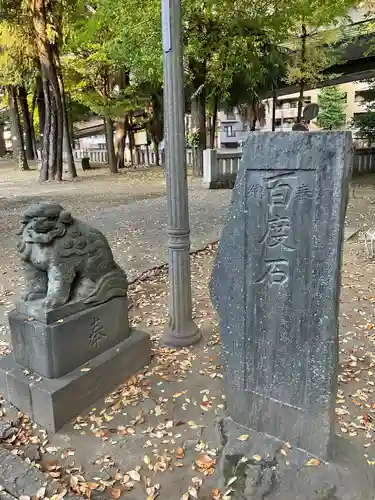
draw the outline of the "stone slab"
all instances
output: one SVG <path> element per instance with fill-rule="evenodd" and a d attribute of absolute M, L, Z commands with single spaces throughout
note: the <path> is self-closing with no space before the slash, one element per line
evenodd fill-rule
<path fill-rule="evenodd" d="M 46 487 L 46 496 L 50 497 L 59 492 L 60 484 L 56 481 L 52 481 L 50 477 L 45 474 L 35 467 L 28 464 L 18 456 L 13 454 L 10 450 L 0 445 L 0 498 L 6 500 L 10 500 L 15 498 L 19 498 L 23 495 L 30 497 L 35 496 L 38 490 L 43 487 Z M 83 498 L 74 495 L 69 492 L 63 498 L 67 500 L 79 500 Z"/>
<path fill-rule="evenodd" d="M 342 240 L 352 156 L 351 134 L 342 132 L 281 132 L 277 133 L 254 133 L 249 135 L 240 166 L 226 223 L 222 235 L 211 281 L 211 295 L 220 318 L 220 329 L 223 348 L 229 413 L 234 420 L 251 429 L 290 441 L 295 445 L 323 458 L 328 456 L 329 443 L 334 431 L 334 411 L 338 358 L 338 315 Z"/>
<path fill-rule="evenodd" d="M 112 391 L 129 376 L 150 363 L 150 339 L 148 334 L 137 330 L 131 330 L 130 336 L 120 343 L 94 358 L 83 366 L 64 376 L 57 379 L 49 379 L 33 374 L 25 375 L 24 371 L 19 365 L 15 363 L 11 355 L 5 357 L 0 360 L 0 391 L 6 400 L 28 415 L 33 420 L 49 431 L 55 432 L 91 405 L 99 398 Z"/>
<path fill-rule="evenodd" d="M 217 486 L 223 491 L 227 491 L 226 485 L 231 478 L 237 478 L 231 486 L 234 490 L 230 493 L 232 500 L 338 500 L 374 500 L 375 475 L 372 468 L 367 463 L 362 453 L 346 440 L 336 436 L 332 444 L 333 462 L 320 462 L 303 450 L 293 447 L 268 435 L 249 430 L 229 419 L 221 419 L 216 422 L 218 438 L 222 445 L 216 472 Z M 237 439 L 245 433 L 250 437 L 244 442 Z M 312 458 L 314 465 L 307 465 Z"/>
<path fill-rule="evenodd" d="M 16 302 L 16 310 L 21 314 L 39 321 L 46 324 L 51 324 L 77 313 L 87 310 L 88 306 L 82 299 L 78 300 L 72 300 L 63 306 L 53 309 L 46 309 L 43 305 L 43 299 L 28 301 L 30 302 L 20 301 Z M 125 295 L 119 298 L 121 300 L 127 300 Z"/>
<path fill-rule="evenodd" d="M 126 297 L 119 297 L 77 313 L 51 324 L 47 324 L 24 315 L 16 310 L 9 313 L 9 319 L 14 360 L 22 367 L 48 378 L 58 378 L 72 371 L 98 355 L 122 341 L 129 336 L 128 303 Z"/>
<path fill-rule="evenodd" d="M 0 491 L 0 498 L 6 500 L 17 499 L 24 495 L 30 497 L 34 497 L 40 488 L 45 487 L 49 498 L 59 491 L 60 483 L 51 480 L 51 478 L 36 468 L 27 463 L 18 456 L 12 454 L 10 450 L 0 445 Z M 79 500 L 83 498 L 74 495 L 69 492 L 63 498 L 67 500 Z"/>

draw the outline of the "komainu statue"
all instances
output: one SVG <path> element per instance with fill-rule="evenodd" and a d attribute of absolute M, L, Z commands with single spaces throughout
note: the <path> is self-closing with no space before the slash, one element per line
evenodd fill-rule
<path fill-rule="evenodd" d="M 48 310 L 58 308 L 72 301 L 83 301 L 88 307 L 103 303 L 114 297 L 126 296 L 128 284 L 125 272 L 115 263 L 112 252 L 104 235 L 98 230 L 72 217 L 70 213 L 58 204 L 38 203 L 30 206 L 24 215 L 22 222 L 22 227 L 18 234 L 22 236 L 17 246 L 21 257 L 26 264 L 26 290 L 22 297 L 23 301 L 28 302 L 43 299 L 43 307 Z"/>

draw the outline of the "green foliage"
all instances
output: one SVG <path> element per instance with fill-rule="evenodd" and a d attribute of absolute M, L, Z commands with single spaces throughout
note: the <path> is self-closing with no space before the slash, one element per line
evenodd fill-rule
<path fill-rule="evenodd" d="M 346 97 L 344 93 L 340 91 L 337 86 L 330 86 L 332 87 L 327 87 L 320 91 L 318 98 L 318 103 L 320 107 L 320 111 L 317 120 L 318 125 L 324 130 L 337 130 L 342 128 L 346 122 L 346 115 L 345 111 L 346 105 Z"/>
<path fill-rule="evenodd" d="M 336 31 L 320 34 L 319 27 L 336 23 L 338 17 L 345 15 L 354 0 L 270 0 L 266 6 L 263 0 L 220 0 L 182 0 L 184 37 L 184 66 L 187 100 L 196 93 L 203 92 L 207 103 L 215 101 L 230 107 L 243 105 L 243 115 L 260 117 L 259 104 L 267 91 L 271 90 L 283 72 L 287 51 L 293 51 L 293 61 L 289 58 L 287 66 L 287 79 L 289 83 L 318 81 L 321 77 L 321 70 L 331 64 L 334 56 L 332 51 L 318 48 L 323 44 L 331 48 L 336 39 Z M 149 114 L 149 131 L 161 141 L 163 109 L 161 89 L 163 85 L 162 58 L 162 42 L 160 0 L 141 2 L 137 0 L 63 0 L 51 3 L 52 11 L 46 28 L 50 42 L 58 42 L 66 91 L 69 96 L 70 107 L 75 106 L 82 111 L 72 112 L 74 119 L 87 114 L 87 110 L 114 119 L 139 107 L 152 110 Z M 32 80 L 37 70 L 32 23 L 30 19 L 31 0 L 0 0 L 0 85 L 16 84 Z M 307 29 L 306 50 L 302 60 L 300 35 L 302 23 Z"/>
<path fill-rule="evenodd" d="M 184 37 L 186 41 L 185 50 L 187 83 L 197 90 L 201 84 L 204 88 L 207 96 L 219 95 L 222 100 L 230 101 L 237 82 L 242 82 L 241 94 L 247 92 L 253 95 L 264 82 L 265 76 L 268 70 L 266 61 L 274 51 L 274 47 L 286 39 L 291 26 L 291 11 L 294 3 L 286 0 L 271 3 L 269 10 L 264 8 L 264 1 L 254 0 L 250 6 L 248 1 L 239 0 L 234 7 L 232 1 L 222 0 L 220 3 L 208 0 L 203 2 L 196 0 L 184 1 Z"/>
<path fill-rule="evenodd" d="M 198 128 L 195 132 L 190 131 L 187 135 L 187 147 L 190 148 L 198 147 L 200 143 L 200 132 Z"/>
<path fill-rule="evenodd" d="M 367 141 L 369 146 L 375 143 L 375 105 L 371 105 L 366 113 L 361 113 L 357 119 L 352 123 L 352 128 L 354 128 L 357 136 Z"/>
<path fill-rule="evenodd" d="M 322 72 L 336 62 L 340 55 L 336 43 L 340 35 L 341 25 L 346 18 L 349 8 L 358 4 L 353 0 L 295 0 L 295 10 L 293 14 L 294 24 L 290 34 L 290 41 L 286 44 L 292 51 L 292 55 L 287 64 L 286 82 L 291 85 L 299 83 L 314 85 L 325 78 Z"/>
<path fill-rule="evenodd" d="M 30 33 L 26 28 L 14 23 L 6 21 L 0 21 L 0 44 L 1 48 L 0 55 L 0 85 L 6 86 L 9 85 L 18 85 L 25 82 L 25 80 L 30 80 L 35 73 L 35 58 L 36 56 L 34 44 Z"/>
<path fill-rule="evenodd" d="M 144 81 L 160 83 L 161 73 L 161 60 L 158 65 L 151 65 L 155 50 L 150 41 L 150 36 L 145 19 L 149 21 L 148 28 L 152 25 L 150 8 L 131 1 L 126 2 L 128 8 L 124 9 L 124 2 L 113 3 L 108 0 L 98 0 L 94 9 L 83 9 L 80 14 L 72 18 L 70 30 L 65 40 L 65 54 L 62 59 L 67 91 L 75 101 L 100 115 L 114 119 L 134 109 L 146 107 L 149 97 L 140 90 L 140 86 Z M 154 20 L 159 29 L 158 36 L 160 35 L 160 24 Z"/>

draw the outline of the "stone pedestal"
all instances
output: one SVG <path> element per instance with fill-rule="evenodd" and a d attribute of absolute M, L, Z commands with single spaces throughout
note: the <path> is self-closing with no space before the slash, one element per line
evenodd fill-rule
<path fill-rule="evenodd" d="M 46 311 L 38 300 L 27 303 L 19 303 L 14 311 L 9 314 L 13 350 L 13 354 L 0 359 L 0 391 L 8 401 L 49 431 L 55 432 L 102 396 L 113 390 L 129 376 L 146 366 L 150 360 L 150 340 L 148 334 L 134 330 L 130 330 L 128 318 L 128 303 L 126 297 L 116 297 L 102 304 L 88 308 L 82 301 L 69 303 L 63 307 Z"/>
<path fill-rule="evenodd" d="M 150 362 L 150 340 L 148 334 L 129 330 L 127 293 L 128 283 L 126 274 L 115 262 L 107 240 L 101 232 L 76 219 L 60 205 L 39 202 L 28 207 L 21 221 L 20 239 L 17 246 L 24 265 L 25 277 L 25 288 L 23 298 L 9 316 L 13 354 L 0 359 L 0 391 L 8 401 L 50 431 L 56 431 L 99 398 L 105 395 Z"/>
<path fill-rule="evenodd" d="M 373 500 L 375 483 L 373 469 L 363 459 L 363 454 L 353 445 L 346 440 L 335 436 L 331 441 L 332 462 L 328 463 L 317 459 L 303 450 L 295 448 L 268 435 L 250 430 L 237 424 L 230 419 L 224 419 L 216 422 L 219 440 L 223 445 L 216 470 L 218 487 L 224 492 L 232 489 L 230 497 L 234 500 Z M 243 442 L 237 438 L 246 434 L 248 438 Z M 226 485 L 235 478 L 230 487 Z"/>
<path fill-rule="evenodd" d="M 209 189 L 214 189 L 219 179 L 218 165 L 217 156 L 217 151 L 210 149 L 205 149 L 203 152 L 203 186 Z"/>
<path fill-rule="evenodd" d="M 124 340 L 129 336 L 128 307 L 127 297 L 118 297 L 97 306 L 88 308 L 81 302 L 73 303 L 58 309 L 47 311 L 40 307 L 39 301 L 18 304 L 16 309 L 9 314 L 14 360 L 21 366 L 46 378 L 55 378 L 63 376 Z"/>
<path fill-rule="evenodd" d="M 8 401 L 49 431 L 55 432 L 91 405 L 99 398 L 113 390 L 129 376 L 138 371 L 148 364 L 150 360 L 150 338 L 146 333 L 131 329 L 129 337 L 92 359 L 84 365 L 59 378 L 49 379 L 39 376 L 34 373 L 26 374 L 25 370 L 15 362 L 12 355 L 8 355 L 0 360 L 0 391 Z"/>

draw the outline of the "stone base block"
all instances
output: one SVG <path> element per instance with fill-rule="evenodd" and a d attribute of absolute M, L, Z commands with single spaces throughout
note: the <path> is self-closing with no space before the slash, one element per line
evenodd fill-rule
<path fill-rule="evenodd" d="M 70 315 L 63 317 L 59 316 L 60 310 L 44 312 L 41 308 L 32 309 L 32 303 L 27 305 L 28 310 L 21 310 L 19 305 L 17 310 L 10 312 L 9 319 L 14 359 L 21 366 L 50 379 L 61 377 L 129 337 L 128 304 L 126 297 L 117 297 L 105 303 L 79 311 L 74 311 L 70 305 Z M 37 317 L 42 313 L 46 316 Z M 64 306 L 64 312 L 68 306 Z"/>
<path fill-rule="evenodd" d="M 204 179 L 203 182 L 203 186 L 208 189 L 233 189 L 235 184 L 236 178 L 236 174 L 224 174 L 218 179 L 209 181 Z"/>
<path fill-rule="evenodd" d="M 6 400 L 28 415 L 33 420 L 49 431 L 55 432 L 91 405 L 99 398 L 113 390 L 129 376 L 135 373 L 145 366 L 150 363 L 150 339 L 148 334 L 135 330 L 131 330 L 130 337 L 65 376 L 55 379 L 48 379 L 35 374 L 31 375 L 25 374 L 25 370 L 16 364 L 12 356 L 8 355 L 0 360 L 0 391 Z"/>
<path fill-rule="evenodd" d="M 217 486 L 223 491 L 233 488 L 230 495 L 233 500 L 297 500 L 374 500 L 375 477 L 373 470 L 367 463 L 360 451 L 343 438 L 335 437 L 331 444 L 331 462 L 320 461 L 299 448 L 292 448 L 287 444 L 267 435 L 249 430 L 235 423 L 228 418 L 216 422 L 222 448 L 217 470 Z M 235 481 L 227 488 L 228 481 L 236 476 Z M 249 437 L 245 440 L 237 439 L 244 435 Z"/>
<path fill-rule="evenodd" d="M 231 175 L 224 176 L 219 180 L 207 182 L 208 181 L 203 181 L 203 186 L 208 189 L 233 189 L 235 184 L 236 176 L 235 174 Z"/>

